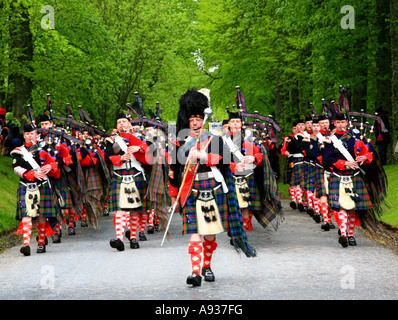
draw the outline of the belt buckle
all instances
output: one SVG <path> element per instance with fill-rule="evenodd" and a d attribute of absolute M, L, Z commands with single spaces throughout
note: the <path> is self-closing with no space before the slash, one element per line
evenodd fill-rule
<path fill-rule="evenodd" d="M 199 181 L 208 179 L 208 172 L 198 172 L 197 175 L 197 180 L 199 180 Z"/>

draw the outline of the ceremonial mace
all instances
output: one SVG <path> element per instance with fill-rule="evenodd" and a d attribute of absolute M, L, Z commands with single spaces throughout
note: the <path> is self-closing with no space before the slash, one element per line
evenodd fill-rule
<path fill-rule="evenodd" d="M 186 166 L 186 168 L 175 202 L 171 208 L 170 209 L 171 213 L 170 214 L 169 220 L 164 234 L 161 244 L 162 247 L 163 245 L 166 237 L 172 220 L 173 215 L 177 206 L 178 205 L 182 190 L 187 176 L 188 170 L 191 164 L 192 159 L 191 158 Z M 212 110 L 209 104 L 209 107 L 204 110 L 204 118 L 203 123 L 201 128 L 196 142 L 194 148 L 197 149 L 201 136 L 207 121 L 212 115 Z"/>

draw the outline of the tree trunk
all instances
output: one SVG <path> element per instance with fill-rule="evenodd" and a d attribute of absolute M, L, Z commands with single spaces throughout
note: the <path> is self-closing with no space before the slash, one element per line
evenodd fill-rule
<path fill-rule="evenodd" d="M 12 100 L 14 116 L 19 117 L 25 113 L 25 108 L 31 97 L 31 93 L 33 85 L 31 79 L 31 64 L 33 57 L 33 41 L 30 29 L 28 8 L 24 7 L 23 4 L 17 4 L 11 9 L 10 20 L 10 50 L 13 67 L 9 78 L 12 84 L 13 88 Z"/>
<path fill-rule="evenodd" d="M 391 41 L 389 29 L 389 24 L 386 20 L 390 14 L 390 0 L 377 0 L 377 25 L 379 30 L 378 35 L 378 42 L 379 46 L 377 55 L 376 56 L 377 84 L 377 90 L 375 104 L 376 102 L 376 109 L 380 107 L 387 111 L 391 115 L 391 72 L 392 74 L 391 65 Z"/>
<path fill-rule="evenodd" d="M 392 106 L 392 130 L 391 134 L 392 138 L 392 158 L 394 163 L 397 164 L 398 162 L 398 153 L 395 153 L 394 151 L 398 141 L 398 3 L 395 1 L 391 1 L 391 21 L 392 21 L 390 29 L 391 39 L 391 50 L 392 72 L 391 84 L 392 92 L 392 96 L 391 100 Z"/>

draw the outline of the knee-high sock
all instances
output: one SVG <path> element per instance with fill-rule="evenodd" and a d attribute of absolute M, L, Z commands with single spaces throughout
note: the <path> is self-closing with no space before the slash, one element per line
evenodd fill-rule
<path fill-rule="evenodd" d="M 297 202 L 298 203 L 302 203 L 303 201 L 302 202 L 303 198 L 302 200 L 303 195 L 303 191 L 300 187 L 296 187 L 295 191 Z"/>
<path fill-rule="evenodd" d="M 291 201 L 296 202 L 296 198 L 295 187 L 289 187 L 288 191 L 290 196 L 291 196 Z"/>
<path fill-rule="evenodd" d="M 204 238 L 203 247 L 203 268 L 210 268 L 211 266 L 211 261 L 213 253 L 216 250 L 217 246 L 216 238 L 215 238 L 212 240 L 207 240 L 205 236 Z"/>
<path fill-rule="evenodd" d="M 188 252 L 191 256 L 192 272 L 192 273 L 196 273 L 200 275 L 201 266 L 201 262 L 202 258 L 201 254 L 203 250 L 201 241 L 190 241 L 189 244 Z"/>
<path fill-rule="evenodd" d="M 348 216 L 346 211 L 344 210 L 340 210 L 338 213 L 339 222 L 340 232 L 341 230 L 341 235 L 346 235 L 347 229 L 347 224 Z"/>
<path fill-rule="evenodd" d="M 320 199 L 315 197 L 314 195 L 313 201 L 315 213 L 319 215 L 320 213 L 321 215 L 321 206 Z"/>
<path fill-rule="evenodd" d="M 45 245 L 46 227 L 46 223 L 39 223 L 41 224 L 37 224 L 38 232 L 38 244 L 41 245 Z"/>
<path fill-rule="evenodd" d="M 54 227 L 54 234 L 56 235 L 60 235 L 61 227 L 61 223 L 56 223 Z"/>
<path fill-rule="evenodd" d="M 123 211 L 119 211 L 115 213 L 113 219 L 117 239 L 123 241 L 124 231 L 126 226 L 127 218 L 128 213 L 127 213 Z"/>
<path fill-rule="evenodd" d="M 23 244 L 26 246 L 30 246 L 30 241 L 32 230 L 32 218 L 28 217 L 24 217 L 22 220 L 22 226 Z"/>
<path fill-rule="evenodd" d="M 136 239 L 137 232 L 139 227 L 140 215 L 138 214 L 130 214 L 130 240 L 135 239 Z"/>
<path fill-rule="evenodd" d="M 75 212 L 73 210 L 65 209 L 68 210 L 68 218 L 69 222 L 68 223 L 68 227 L 73 228 L 74 226 L 75 216 Z"/>
<path fill-rule="evenodd" d="M 348 212 L 348 236 L 352 236 L 354 235 L 354 231 L 356 224 L 356 213 L 354 212 Z"/>
<path fill-rule="evenodd" d="M 331 222 L 329 218 L 329 207 L 327 202 L 320 202 L 320 211 L 323 217 L 325 223 L 329 223 Z"/>
<path fill-rule="evenodd" d="M 314 194 L 313 192 L 308 190 L 307 192 L 306 190 L 307 200 L 308 206 L 309 208 L 313 208 L 314 210 Z"/>
<path fill-rule="evenodd" d="M 154 225 L 154 209 L 150 210 L 147 211 L 149 211 L 148 214 L 148 226 L 153 227 Z"/>
<path fill-rule="evenodd" d="M 82 217 L 82 221 L 85 221 L 86 223 L 87 219 L 87 211 L 85 207 L 83 205 Z"/>
<path fill-rule="evenodd" d="M 139 215 L 140 219 L 140 232 L 145 232 L 145 230 L 148 218 L 148 214 L 147 212 L 143 212 L 143 213 Z"/>

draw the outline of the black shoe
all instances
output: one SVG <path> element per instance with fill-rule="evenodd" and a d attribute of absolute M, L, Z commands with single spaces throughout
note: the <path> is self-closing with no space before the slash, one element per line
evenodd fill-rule
<path fill-rule="evenodd" d="M 308 208 L 307 212 L 312 218 L 315 214 L 316 216 L 316 213 L 314 209 L 312 208 Z"/>
<path fill-rule="evenodd" d="M 348 239 L 348 245 L 352 246 L 356 246 L 357 244 L 355 238 L 353 236 L 349 236 Z"/>
<path fill-rule="evenodd" d="M 61 236 L 58 234 L 54 234 L 53 237 L 53 243 L 61 243 Z"/>
<path fill-rule="evenodd" d="M 124 243 L 119 239 L 111 239 L 110 241 L 110 245 L 112 248 L 116 248 L 119 251 L 123 251 L 124 249 Z"/>
<path fill-rule="evenodd" d="M 290 203 L 290 207 L 294 210 L 298 209 L 297 208 L 297 206 L 296 202 L 292 201 Z"/>
<path fill-rule="evenodd" d="M 321 222 L 321 218 L 319 214 L 315 214 L 313 217 L 313 218 L 316 223 L 320 223 Z"/>
<path fill-rule="evenodd" d="M 29 256 L 31 255 L 30 246 L 26 245 L 25 245 L 21 247 L 20 252 L 21 253 L 25 256 Z"/>
<path fill-rule="evenodd" d="M 329 224 L 330 229 L 335 229 L 335 225 L 331 222 Z"/>
<path fill-rule="evenodd" d="M 202 272 L 201 270 L 202 276 L 204 276 L 204 280 L 208 282 L 213 282 L 215 281 L 215 277 L 213 272 L 212 272 L 211 268 L 202 268 Z"/>
<path fill-rule="evenodd" d="M 304 207 L 302 203 L 299 203 L 297 206 L 299 211 L 302 212 L 304 212 Z"/>
<path fill-rule="evenodd" d="M 148 227 L 147 233 L 150 234 L 154 234 L 155 230 L 156 229 L 152 226 L 150 227 Z"/>
<path fill-rule="evenodd" d="M 69 227 L 68 230 L 68 235 L 75 235 L 76 233 L 74 228 L 73 227 Z"/>
<path fill-rule="evenodd" d="M 130 238 L 131 233 L 130 230 L 126 230 L 125 232 L 125 236 L 127 239 L 131 239 Z"/>
<path fill-rule="evenodd" d="M 81 227 L 88 227 L 88 223 L 86 221 L 82 221 L 81 223 Z"/>
<path fill-rule="evenodd" d="M 340 236 L 338 241 L 344 248 L 348 246 L 348 241 L 347 236 L 343 235 L 344 236 Z"/>
<path fill-rule="evenodd" d="M 130 248 L 133 249 L 137 249 L 141 246 L 139 246 L 139 241 L 138 243 L 137 239 L 131 239 L 130 242 Z"/>
<path fill-rule="evenodd" d="M 303 206 L 303 212 L 307 212 L 308 214 L 308 207 L 304 205 Z"/>
<path fill-rule="evenodd" d="M 42 244 L 39 244 L 37 248 L 37 253 L 45 253 L 46 251 L 46 246 Z"/>
<path fill-rule="evenodd" d="M 190 284 L 194 287 L 197 286 L 201 286 L 201 282 L 202 278 L 196 272 L 191 275 L 187 277 L 186 283 L 189 284 Z"/>
<path fill-rule="evenodd" d="M 321 225 L 321 229 L 323 229 L 325 231 L 329 231 L 330 229 L 330 227 L 328 223 L 324 223 Z"/>
<path fill-rule="evenodd" d="M 109 216 L 109 210 L 108 209 L 104 209 L 103 214 L 103 216 Z"/>
<path fill-rule="evenodd" d="M 142 241 L 146 241 L 147 239 L 144 233 L 143 232 L 139 232 L 139 240 Z"/>

